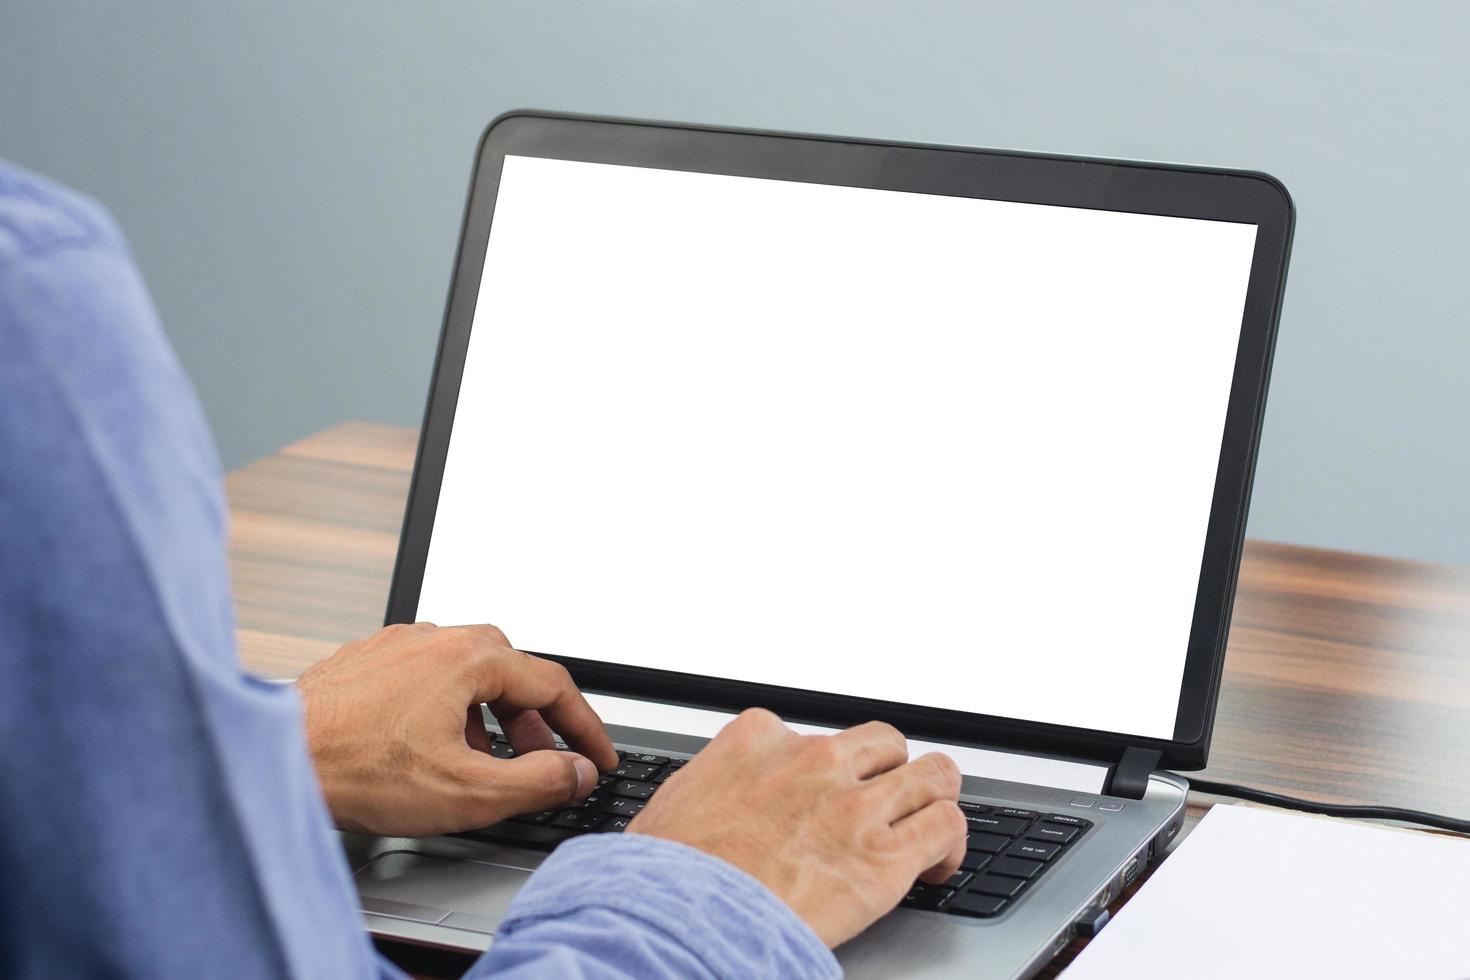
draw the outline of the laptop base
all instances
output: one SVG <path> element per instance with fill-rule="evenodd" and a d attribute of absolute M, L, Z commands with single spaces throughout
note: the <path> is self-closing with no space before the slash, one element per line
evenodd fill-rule
<path fill-rule="evenodd" d="M 848 977 L 1031 976 L 1067 944 L 1078 924 L 1093 921 L 1141 871 L 1173 841 L 1182 822 L 1187 786 L 1171 776 L 1151 775 L 1143 799 L 1126 799 L 972 776 L 965 776 L 961 800 L 996 811 L 1001 808 L 1077 817 L 1090 826 L 1011 907 L 986 919 L 901 906 L 837 951 Z M 342 835 L 360 894 L 366 926 L 378 937 L 473 953 L 485 950 L 516 891 L 549 854 L 545 849 L 460 837 L 415 840 Z M 621 750 L 652 755 L 693 753 L 704 740 L 640 730 L 637 743 L 618 738 L 632 730 L 613 733 Z"/>

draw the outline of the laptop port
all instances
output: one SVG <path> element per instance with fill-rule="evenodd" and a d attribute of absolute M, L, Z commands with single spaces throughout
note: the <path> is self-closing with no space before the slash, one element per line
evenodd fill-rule
<path fill-rule="evenodd" d="M 1139 857 L 1135 856 L 1129 860 L 1123 871 L 1122 876 L 1123 885 L 1125 888 L 1133 883 L 1139 872 L 1141 863 Z"/>

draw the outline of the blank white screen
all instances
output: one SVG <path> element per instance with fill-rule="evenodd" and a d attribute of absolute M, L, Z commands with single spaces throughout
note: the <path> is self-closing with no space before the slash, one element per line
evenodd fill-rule
<path fill-rule="evenodd" d="M 509 156 L 504 166 L 417 615 L 437 623 L 495 622 L 520 649 L 1147 736 L 1172 737 L 1255 234 L 1249 225 Z"/>

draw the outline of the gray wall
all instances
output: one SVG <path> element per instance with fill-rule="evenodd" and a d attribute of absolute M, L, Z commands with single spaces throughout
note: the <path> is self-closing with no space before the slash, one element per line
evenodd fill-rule
<path fill-rule="evenodd" d="M 1457 2 L 1048 3 L 632 0 L 595 2 L 459 0 L 236 2 L 5 0 L 0 10 L 0 154 L 94 193 L 122 219 L 178 350 L 200 389 L 229 466 L 343 418 L 418 422 L 472 154 L 481 127 L 503 109 L 525 106 L 771 128 L 1260 168 L 1280 176 L 1296 195 L 1299 226 L 1252 517 L 1253 536 L 1426 559 L 1470 562 L 1466 276 L 1470 245 L 1470 5 Z"/>

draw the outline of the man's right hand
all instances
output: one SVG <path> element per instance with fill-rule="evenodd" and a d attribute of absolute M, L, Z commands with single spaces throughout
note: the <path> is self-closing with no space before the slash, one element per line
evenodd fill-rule
<path fill-rule="evenodd" d="M 799 736 L 768 711 L 751 708 L 729 723 L 692 761 L 663 785 L 628 830 L 685 843 L 729 862 L 757 878 L 785 902 L 832 948 L 851 938 L 895 906 L 917 878 L 938 883 L 956 872 L 964 856 L 967 824 L 956 803 L 962 776 L 953 760 L 936 752 L 909 762 L 906 739 L 892 726 L 874 721 L 832 736 Z"/>

